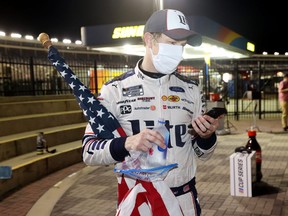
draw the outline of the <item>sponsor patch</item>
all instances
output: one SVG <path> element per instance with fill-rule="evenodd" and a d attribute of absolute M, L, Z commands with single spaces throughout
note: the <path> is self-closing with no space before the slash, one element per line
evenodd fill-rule
<path fill-rule="evenodd" d="M 127 103 L 131 103 L 136 101 L 136 99 L 126 99 L 128 100 L 118 101 L 117 100 L 116 104 L 122 104 Z"/>
<path fill-rule="evenodd" d="M 189 104 L 194 104 L 194 102 L 186 99 L 187 98 L 182 98 L 181 101 L 186 102 Z"/>
<path fill-rule="evenodd" d="M 181 109 L 181 107 L 179 106 L 169 106 L 168 104 L 167 108 L 170 109 Z"/>
<path fill-rule="evenodd" d="M 160 98 L 164 101 L 167 101 L 168 97 L 165 95 L 164 95 Z"/>
<path fill-rule="evenodd" d="M 124 105 L 120 106 L 120 113 L 123 114 L 130 114 L 132 112 L 132 108 L 131 105 Z"/>
<path fill-rule="evenodd" d="M 185 91 L 182 87 L 176 86 L 171 86 L 168 88 L 172 91 L 177 92 L 185 92 Z"/>
<path fill-rule="evenodd" d="M 172 95 L 168 96 L 168 101 L 173 102 L 178 102 L 180 100 L 179 96 L 175 95 Z"/>
<path fill-rule="evenodd" d="M 152 111 L 156 110 L 156 106 L 154 105 L 149 106 L 151 107 L 146 106 L 138 107 L 134 107 L 134 110 L 146 110 L 150 109 Z"/>
<path fill-rule="evenodd" d="M 147 110 L 151 108 L 147 106 L 142 106 L 144 107 L 136 107 L 133 109 L 138 110 Z"/>
<path fill-rule="evenodd" d="M 126 88 L 122 88 L 122 95 L 124 96 L 131 97 L 136 96 L 140 96 L 144 95 L 144 93 L 143 86 L 141 85 L 136 85 L 138 86 L 133 86 Z"/>
<path fill-rule="evenodd" d="M 197 156 L 200 157 L 204 154 L 199 148 L 198 146 L 194 146 L 193 144 L 193 148 Z"/>
<path fill-rule="evenodd" d="M 143 102 L 150 102 L 151 100 L 155 100 L 155 97 L 140 97 L 136 99 L 139 100 Z"/>
<path fill-rule="evenodd" d="M 182 109 L 190 113 L 190 114 L 194 114 L 192 111 L 185 107 L 182 108 Z"/>

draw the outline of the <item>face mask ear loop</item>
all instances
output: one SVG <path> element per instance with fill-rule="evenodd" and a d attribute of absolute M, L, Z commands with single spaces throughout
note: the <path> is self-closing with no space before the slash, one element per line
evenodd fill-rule
<path fill-rule="evenodd" d="M 152 47 L 154 46 L 158 46 L 158 53 L 159 51 L 159 42 L 157 40 L 156 35 L 155 37 L 152 33 L 152 42 L 151 40 L 152 45 L 150 49 L 151 51 L 150 52 L 152 56 L 152 57 L 157 55 L 158 54 L 153 54 L 153 50 Z"/>

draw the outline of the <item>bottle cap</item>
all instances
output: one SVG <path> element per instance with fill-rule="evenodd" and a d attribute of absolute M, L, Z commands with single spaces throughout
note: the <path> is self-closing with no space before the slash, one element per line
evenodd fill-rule
<path fill-rule="evenodd" d="M 256 136 L 256 131 L 254 130 L 249 130 L 248 132 L 248 136 Z"/>

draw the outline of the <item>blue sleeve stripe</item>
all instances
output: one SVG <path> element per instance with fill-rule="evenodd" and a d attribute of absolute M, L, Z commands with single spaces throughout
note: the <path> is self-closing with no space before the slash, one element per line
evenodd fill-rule
<path fill-rule="evenodd" d="M 126 150 L 125 146 L 126 138 L 128 137 L 118 137 L 120 138 L 115 138 L 111 141 L 110 146 L 110 150 L 111 156 L 112 156 L 114 160 L 119 161 L 124 161 L 126 156 L 130 155 L 128 154 L 130 153 Z"/>
<path fill-rule="evenodd" d="M 206 150 L 210 149 L 216 142 L 217 138 L 215 133 L 213 133 L 210 137 L 206 139 L 202 138 L 199 136 L 195 139 L 197 140 L 197 144 L 201 149 Z"/>
<path fill-rule="evenodd" d="M 104 145 L 108 142 L 105 140 L 98 140 L 94 143 L 96 143 L 96 150 L 102 149 L 106 146 Z"/>

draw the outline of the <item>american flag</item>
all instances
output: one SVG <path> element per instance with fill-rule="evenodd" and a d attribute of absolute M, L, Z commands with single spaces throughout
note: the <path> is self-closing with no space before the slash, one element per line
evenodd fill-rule
<path fill-rule="evenodd" d="M 176 198 L 164 181 L 150 182 L 146 182 L 138 180 L 137 181 L 130 179 L 126 180 L 123 175 L 118 184 L 118 188 L 119 204 L 116 215 L 119 216 L 124 216 L 128 215 L 132 216 L 147 215 L 159 215 L 163 216 L 174 215 L 182 215 L 180 207 Z M 50 46 L 48 52 L 48 58 L 59 73 L 72 90 L 75 97 L 87 120 L 91 126 L 94 133 L 101 138 L 106 139 L 111 139 L 115 137 L 114 133 L 116 130 L 121 137 L 126 136 L 125 132 L 118 121 L 113 114 L 109 112 L 106 108 L 77 77 L 65 61 L 60 55 L 56 47 Z M 135 182 L 134 186 L 130 188 L 127 183 L 128 180 Z"/>
<path fill-rule="evenodd" d="M 60 74 L 65 81 L 70 87 L 79 104 L 79 105 L 83 112 L 85 117 L 91 126 L 94 133 L 102 138 L 109 139 L 116 137 L 113 132 L 117 131 L 120 136 L 127 136 L 118 121 L 114 116 L 114 115 L 107 110 L 87 87 L 81 82 L 70 68 L 69 66 L 61 56 L 56 48 L 50 45 L 48 52 L 48 58 L 53 65 Z"/>

